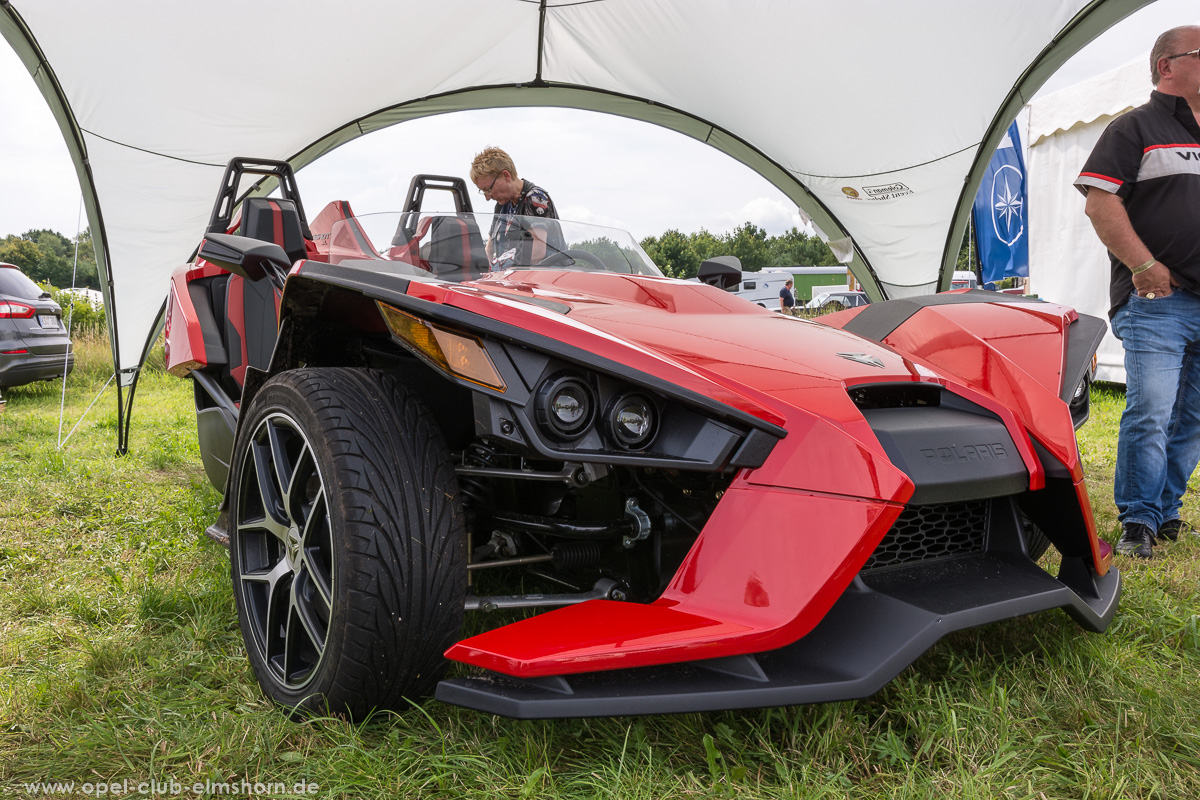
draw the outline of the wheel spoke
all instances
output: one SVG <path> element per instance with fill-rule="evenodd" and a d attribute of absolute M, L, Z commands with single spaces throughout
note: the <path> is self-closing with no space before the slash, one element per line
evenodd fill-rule
<path fill-rule="evenodd" d="M 307 499 L 308 482 L 316 470 L 314 458 L 311 448 L 305 443 L 304 448 L 295 460 L 287 479 L 283 501 L 286 512 L 292 521 L 300 527 L 304 527 L 307 521 L 307 517 L 311 516 L 311 509 L 306 513 L 305 507 Z"/>
<path fill-rule="evenodd" d="M 281 561 L 282 569 L 278 567 L 271 571 L 281 573 L 275 581 L 269 584 L 265 612 L 262 616 L 263 620 L 263 640 L 265 660 L 269 661 L 280 652 L 281 647 L 286 650 L 286 636 L 283 632 L 288 624 L 287 619 L 291 604 L 289 599 L 294 585 L 294 574 L 285 561 Z"/>
<path fill-rule="evenodd" d="M 269 422 L 265 425 L 267 437 L 266 445 L 273 468 L 273 479 L 277 492 L 276 496 L 280 504 L 278 508 L 281 512 L 286 513 L 289 482 L 295 472 L 287 451 L 281 426 L 273 422 Z"/>
<path fill-rule="evenodd" d="M 325 634 L 319 621 L 314 619 L 309 606 L 300 595 L 301 589 L 301 581 L 294 581 L 289 596 L 282 666 L 285 680 L 291 682 L 301 678 L 319 662 L 325 646 Z"/>
<path fill-rule="evenodd" d="M 289 605 L 283 643 L 282 653 L 280 658 L 283 678 L 286 683 L 291 683 L 294 669 L 294 662 L 297 658 L 296 649 L 300 626 L 296 621 L 296 617 L 290 604 Z M 296 633 L 292 632 L 294 623 L 296 628 Z"/>
<path fill-rule="evenodd" d="M 267 514 L 262 517 L 242 521 L 238 523 L 238 528 L 239 532 L 249 532 L 264 531 L 281 540 L 286 541 L 288 526 L 274 519 L 271 515 Z"/>
<path fill-rule="evenodd" d="M 268 596 L 272 596 L 279 581 L 290 573 L 291 569 L 285 558 L 281 560 L 269 569 L 262 569 L 249 572 L 243 572 L 240 577 L 243 582 L 266 584 Z M 268 617 L 270 612 L 268 605 Z"/>
<path fill-rule="evenodd" d="M 302 570 L 310 577 L 314 589 L 325 606 L 327 615 L 332 612 L 332 589 L 333 577 L 330 569 L 332 545 L 324 489 L 321 488 L 314 499 L 302 534 L 301 545 Z"/>
<path fill-rule="evenodd" d="M 244 525 L 252 525 L 257 528 L 267 530 L 279 538 L 284 539 L 289 528 L 277 483 L 273 480 L 268 447 L 255 442 L 251 444 L 251 451 L 255 473 L 254 480 L 263 513 L 263 520 L 239 520 L 239 528 Z"/>
<path fill-rule="evenodd" d="M 312 613 L 311 603 L 304 602 L 293 591 L 293 616 L 300 623 L 307 641 L 318 658 L 325 648 L 325 631 L 323 623 Z"/>
<path fill-rule="evenodd" d="M 313 587 L 315 598 L 323 604 L 326 618 L 332 614 L 332 594 L 331 587 L 327 585 L 325 576 L 321 574 L 322 570 L 315 569 L 311 559 L 305 553 L 303 575 L 307 578 L 307 582 Z"/>

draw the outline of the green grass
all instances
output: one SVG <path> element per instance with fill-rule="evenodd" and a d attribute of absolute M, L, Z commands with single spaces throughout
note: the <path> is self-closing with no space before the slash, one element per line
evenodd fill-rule
<path fill-rule="evenodd" d="M 333 718 L 295 722 L 263 700 L 245 659 L 230 592 L 226 552 L 203 536 L 219 501 L 200 469 L 189 384 L 154 369 L 139 384 L 130 454 L 116 457 L 114 395 L 111 386 L 62 451 L 56 450 L 59 386 L 46 384 L 7 391 L 0 432 L 0 796 L 44 796 L 22 786 L 31 781 L 76 781 L 75 792 L 43 795 L 84 797 L 83 782 L 176 781 L 188 797 L 194 782 L 316 783 L 321 798 L 941 798 L 1163 798 L 1200 798 L 1200 638 L 1196 594 L 1200 579 L 1200 540 L 1188 537 L 1148 563 L 1121 562 L 1126 590 L 1121 610 L 1106 635 L 1087 634 L 1058 611 L 950 635 L 869 700 L 806 707 L 624 719 L 517 722 L 428 702 L 355 726 Z M 1116 540 L 1111 485 L 1121 394 L 1098 388 L 1081 444 L 1101 532 Z M 82 358 L 67 394 L 67 429 L 78 419 L 108 376 L 102 359 Z"/>

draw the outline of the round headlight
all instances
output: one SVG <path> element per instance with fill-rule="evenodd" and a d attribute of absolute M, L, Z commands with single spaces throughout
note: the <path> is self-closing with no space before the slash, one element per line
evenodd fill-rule
<path fill-rule="evenodd" d="M 1072 399 L 1072 404 L 1078 403 L 1089 391 L 1089 380 L 1086 375 L 1075 388 Z"/>
<path fill-rule="evenodd" d="M 540 423 L 549 434 L 561 440 L 573 440 L 583 435 L 591 424 L 595 405 L 591 388 L 581 379 L 572 375 L 559 375 L 548 379 L 538 391 L 537 415 Z"/>
<path fill-rule="evenodd" d="M 639 450 L 645 448 L 654 437 L 657 431 L 657 415 L 654 403 L 646 397 L 638 394 L 626 394 L 618 398 L 610 407 L 606 420 L 609 435 L 622 449 Z"/>

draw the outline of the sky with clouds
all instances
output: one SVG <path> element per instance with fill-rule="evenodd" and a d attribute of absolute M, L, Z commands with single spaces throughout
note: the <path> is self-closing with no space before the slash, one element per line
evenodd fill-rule
<path fill-rule="evenodd" d="M 531 179 L 550 191 L 563 218 L 629 229 L 638 239 L 668 230 L 726 232 L 749 220 L 774 235 L 804 224 L 793 202 L 751 170 L 700 142 L 649 124 L 596 113 L 566 109 L 534 108 L 462 112 L 412 121 L 363 137 L 339 148 L 298 173 L 297 179 L 308 212 L 314 214 L 332 199 L 347 199 L 358 212 L 399 210 L 412 175 L 422 172 L 466 176 L 473 155 L 488 144 L 502 147 L 512 155 L 522 177 Z M 0 236 L 46 227 L 72 237 L 81 223 L 79 183 L 59 130 L 34 83 L 13 52 L 0 39 Z M 1092 42 L 1047 83 L 1041 93 L 1053 91 L 1146 54 L 1158 33 L 1172 26 L 1200 21 L 1200 9 L 1195 0 L 1157 0 Z"/>

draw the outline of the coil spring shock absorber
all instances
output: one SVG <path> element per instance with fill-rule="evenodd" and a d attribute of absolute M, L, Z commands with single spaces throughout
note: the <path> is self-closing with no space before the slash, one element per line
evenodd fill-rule
<path fill-rule="evenodd" d="M 475 538 L 481 516 L 486 516 L 489 509 L 493 508 L 493 489 L 487 480 L 474 475 L 458 474 L 458 481 L 463 504 L 467 536 L 466 547 L 469 561 L 473 551 Z M 498 451 L 482 443 L 475 442 L 469 445 L 462 455 L 462 466 L 478 468 L 492 466 L 499 454 Z M 468 586 L 473 585 L 473 574 L 468 572 Z"/>
<path fill-rule="evenodd" d="M 598 566 L 604 552 L 604 543 L 599 541 L 571 541 L 557 543 L 552 549 L 552 563 L 556 569 L 589 568 Z"/>
<path fill-rule="evenodd" d="M 487 481 L 475 476 L 459 474 L 458 478 L 464 506 L 469 512 L 475 509 L 484 509 L 492 507 L 493 491 Z M 480 468 L 493 466 L 500 452 L 485 444 L 477 442 L 469 445 L 462 455 L 463 466 Z"/>

